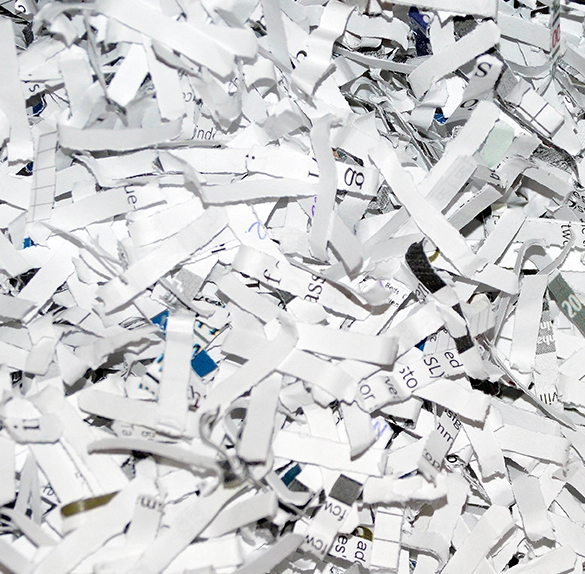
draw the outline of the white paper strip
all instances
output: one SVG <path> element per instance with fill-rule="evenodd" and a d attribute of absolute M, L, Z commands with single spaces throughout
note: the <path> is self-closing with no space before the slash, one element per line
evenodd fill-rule
<path fill-rule="evenodd" d="M 15 466 L 14 440 L 6 437 L 0 437 L 0 453 L 3 461 L 4 461 L 0 471 L 0 501 L 3 506 L 8 504 L 14 500 L 15 496 L 15 480 L 14 476 Z"/>
<path fill-rule="evenodd" d="M 311 97 L 318 83 L 329 69 L 331 52 L 334 42 L 343 32 L 353 7 L 345 5 L 336 0 L 332 0 L 327 4 L 318 27 L 309 37 L 306 56 L 292 73 L 292 80 L 295 85 Z"/>
<path fill-rule="evenodd" d="M 131 44 L 128 52 L 116 72 L 108 87 L 108 97 L 122 107 L 126 107 L 134 98 L 148 71 L 147 57 L 144 48 L 138 44 Z"/>
<path fill-rule="evenodd" d="M 396 340 L 392 337 L 376 337 L 328 329 L 320 326 L 299 324 L 298 328 L 299 336 L 298 348 L 324 355 L 364 361 L 384 365 L 391 365 L 396 357 L 397 347 Z"/>
<path fill-rule="evenodd" d="M 538 275 L 525 276 L 516 308 L 513 339 L 510 360 L 511 366 L 523 372 L 529 372 L 533 369 L 534 365 L 542 305 L 545 290 L 549 281 L 546 275 L 536 274 Z"/>
<path fill-rule="evenodd" d="M 33 184 L 31 196 L 31 202 L 27 217 L 27 223 L 50 220 L 55 191 L 56 180 L 55 169 L 55 149 L 57 141 L 57 133 L 53 131 L 39 135 L 35 157 L 33 175 Z"/>
<path fill-rule="evenodd" d="M 508 451 L 529 456 L 543 460 L 548 460 L 560 465 L 564 464 L 567 459 L 569 443 L 565 439 L 542 434 L 525 430 L 518 427 L 507 426 L 503 427 L 496 432 L 496 439 L 504 452 Z"/>
<path fill-rule="evenodd" d="M 7 145 L 10 162 L 25 161 L 33 160 L 33 144 L 26 111 L 25 98 L 19 80 L 19 73 L 13 23 L 5 17 L 0 22 L 0 51 L 3 55 L 0 67 L 0 75 L 3 79 L 0 88 L 0 107 L 10 124 L 10 138 Z"/>
<path fill-rule="evenodd" d="M 160 124 L 153 127 L 117 129 L 95 129 L 83 130 L 63 122 L 58 124 L 59 141 L 63 147 L 73 150 L 96 151 L 110 150 L 117 151 L 127 151 L 150 147 L 175 138 L 180 134 L 181 121 L 175 120 L 170 122 Z"/>
<path fill-rule="evenodd" d="M 281 430 L 276 436 L 273 443 L 273 455 L 311 464 L 315 464 L 343 472 L 352 472 L 374 476 L 380 476 L 382 472 L 380 467 L 384 450 L 371 448 L 362 456 L 352 460 L 350 454 L 350 448 L 348 444 L 312 437 L 303 436 Z"/>
<path fill-rule="evenodd" d="M 511 481 L 517 505 L 521 515 L 526 535 L 529 539 L 536 542 L 545 539 L 554 540 L 554 535 L 551 523 L 549 521 L 539 482 L 537 478 L 529 476 L 520 476 Z"/>
<path fill-rule="evenodd" d="M 167 323 L 165 353 L 163 361 L 162 375 L 160 380 L 158 406 L 159 406 L 158 423 L 161 430 L 174 434 L 182 434 L 185 428 L 188 408 L 187 392 L 191 370 L 191 360 L 193 352 L 193 343 L 194 339 L 193 332 L 195 317 L 191 314 L 183 313 L 170 316 Z"/>
<path fill-rule="evenodd" d="M 185 113 L 185 103 L 180 84 L 179 77 L 177 71 L 158 60 L 149 41 L 145 41 L 144 46 L 146 53 L 148 64 L 148 69 L 155 86 L 158 106 L 163 120 L 171 121 L 182 117 Z"/>
<path fill-rule="evenodd" d="M 508 532 L 514 528 L 514 523 L 508 509 L 500 506 L 491 506 L 484 514 L 470 534 L 463 542 L 447 565 L 443 570 L 444 574 L 472 574 L 489 552 Z"/>
<path fill-rule="evenodd" d="M 265 462 L 268 458 L 271 443 L 275 417 L 281 385 L 281 376 L 273 374 L 257 385 L 252 389 L 244 427 L 237 449 L 239 456 L 249 462 Z"/>

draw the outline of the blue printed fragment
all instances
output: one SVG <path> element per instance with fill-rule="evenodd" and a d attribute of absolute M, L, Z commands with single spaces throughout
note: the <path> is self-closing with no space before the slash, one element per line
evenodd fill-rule
<path fill-rule="evenodd" d="M 410 20 L 415 43 L 416 53 L 417 57 L 431 55 L 432 51 L 428 34 L 430 19 L 427 14 L 420 13 L 416 7 L 412 7 L 409 12 L 409 18 Z"/>
<path fill-rule="evenodd" d="M 208 355 L 206 351 L 202 350 L 194 354 L 191 361 L 191 365 L 196 374 L 200 377 L 203 377 L 207 375 L 217 368 L 217 365 L 213 359 Z"/>
<path fill-rule="evenodd" d="M 300 474 L 301 470 L 300 466 L 297 463 L 296 465 L 289 469 L 281 478 L 282 482 L 287 486 L 289 486 L 292 481 Z"/>
<path fill-rule="evenodd" d="M 446 118 L 444 117 L 443 113 L 435 113 L 434 118 L 434 120 L 438 122 L 439 124 L 443 124 L 446 122 Z"/>
<path fill-rule="evenodd" d="M 155 325 L 159 326 L 159 327 L 163 333 L 164 331 L 165 333 L 168 320 L 169 312 L 170 311 L 166 310 L 151 318 L 151 322 Z"/>
<path fill-rule="evenodd" d="M 45 97 L 41 95 L 40 100 L 37 104 L 33 106 L 32 110 L 33 112 L 33 116 L 38 116 L 43 112 L 46 107 L 46 103 L 44 98 Z"/>

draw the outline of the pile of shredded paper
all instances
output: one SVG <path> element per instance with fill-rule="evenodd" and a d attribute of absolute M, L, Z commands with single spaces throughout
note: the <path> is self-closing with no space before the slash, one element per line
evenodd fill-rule
<path fill-rule="evenodd" d="M 403 574 L 583 574 L 585 547 L 585 2 L 561 0 L 364 0 L 3 0 L 0 10 L 0 571 L 15 574 L 360 574 L 365 572 Z"/>

